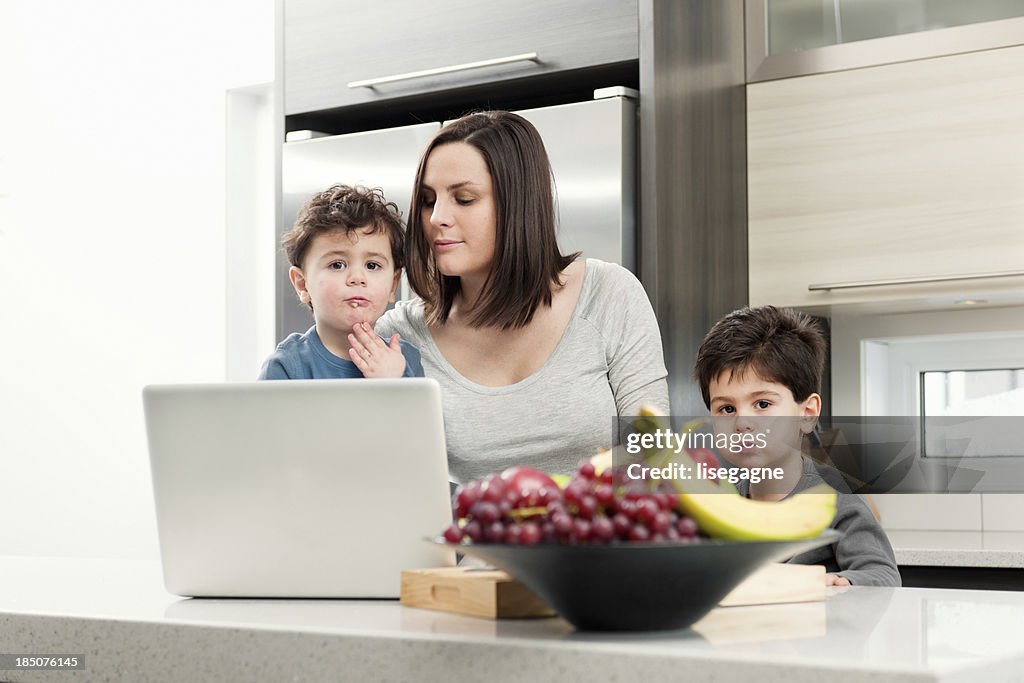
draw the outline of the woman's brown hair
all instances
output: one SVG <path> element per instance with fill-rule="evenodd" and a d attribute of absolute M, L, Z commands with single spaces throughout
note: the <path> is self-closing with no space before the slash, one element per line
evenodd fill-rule
<path fill-rule="evenodd" d="M 472 327 L 495 326 L 506 329 L 523 327 L 529 323 L 540 305 L 551 305 L 551 287 L 561 285 L 560 273 L 579 256 L 579 252 L 564 256 L 559 249 L 556 237 L 556 215 L 552 176 L 548 157 L 540 136 L 533 125 L 517 114 L 501 111 L 487 111 L 468 115 L 448 124 L 437 133 L 428 145 L 419 162 L 409 216 L 407 276 L 411 287 L 423 300 L 428 324 L 445 324 L 462 285 L 459 276 L 443 276 L 437 269 L 431 245 L 424 234 L 422 217 L 423 197 L 421 190 L 427 162 L 433 150 L 445 144 L 459 142 L 471 145 L 483 156 L 491 176 L 496 210 L 496 235 L 494 260 L 469 323 Z"/>

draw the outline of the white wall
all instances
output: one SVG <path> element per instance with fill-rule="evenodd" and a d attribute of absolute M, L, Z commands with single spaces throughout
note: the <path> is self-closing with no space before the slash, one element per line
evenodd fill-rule
<path fill-rule="evenodd" d="M 278 238 L 277 215 L 277 169 L 281 152 L 280 136 L 283 124 L 274 99 L 274 83 L 269 82 L 230 90 L 227 95 L 226 186 L 225 208 L 227 253 L 226 270 L 226 378 L 230 381 L 252 381 L 263 362 L 276 345 L 276 299 Z"/>
<path fill-rule="evenodd" d="M 118 0 L 84 3 L 73 0 L 4 0 L 0 37 L 0 315 L 0 554 L 126 557 L 156 557 L 157 548 L 140 393 L 146 383 L 223 380 L 226 375 L 225 89 L 273 79 L 273 1 L 238 0 L 141 2 Z"/>

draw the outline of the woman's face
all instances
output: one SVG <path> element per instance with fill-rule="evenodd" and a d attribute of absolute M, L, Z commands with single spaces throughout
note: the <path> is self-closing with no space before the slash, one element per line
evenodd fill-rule
<path fill-rule="evenodd" d="M 460 141 L 437 146 L 428 156 L 420 189 L 422 205 L 421 218 L 425 237 L 433 252 L 438 270 L 447 276 L 486 278 L 490 271 L 495 252 L 496 238 L 496 209 L 493 193 L 492 179 L 483 156 L 475 147 Z"/>

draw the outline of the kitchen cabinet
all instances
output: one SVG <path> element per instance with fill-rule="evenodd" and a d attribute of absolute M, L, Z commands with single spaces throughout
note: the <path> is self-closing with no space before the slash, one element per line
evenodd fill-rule
<path fill-rule="evenodd" d="M 772 53 L 800 52 L 828 45 L 834 45 L 880 38 L 1016 18 L 1024 15 L 1024 8 L 1013 0 L 977 0 L 967 3 L 942 0 L 894 0 L 866 2 L 862 0 L 840 0 L 836 2 L 823 2 L 819 0 L 768 0 L 762 4 L 767 20 L 767 41 Z"/>
<path fill-rule="evenodd" d="M 1024 46 L 1008 48 L 748 85 L 749 294 L 751 305 L 771 304 L 815 309 L 850 304 L 885 304 L 898 311 L 901 304 L 948 306 L 961 299 L 984 298 L 991 302 L 1019 303 L 1024 297 Z"/>
<path fill-rule="evenodd" d="M 943 0 L 746 0 L 747 77 L 750 82 L 837 71 L 1020 45 L 1024 40 L 1024 5 L 1017 0 L 976 0 L 972 2 L 953 2 Z"/>
<path fill-rule="evenodd" d="M 511 3 L 483 3 L 472 0 L 441 0 L 429 3 L 412 3 L 401 0 L 384 0 L 360 5 L 357 12 L 349 4 L 326 0 L 285 0 L 283 21 L 284 83 L 284 110 L 287 115 L 382 101 L 432 92 L 638 59 L 637 0 L 524 0 Z M 426 71 L 431 73 L 367 87 L 355 83 Z M 463 68 L 437 73 L 443 69 L 512 57 L 521 59 L 477 68 Z M 536 54 L 532 60 L 522 56 Z"/>

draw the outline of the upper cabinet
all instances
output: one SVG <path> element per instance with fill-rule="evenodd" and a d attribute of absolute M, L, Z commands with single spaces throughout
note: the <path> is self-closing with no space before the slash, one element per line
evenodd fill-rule
<path fill-rule="evenodd" d="M 746 0 L 747 80 L 753 82 L 878 65 L 1018 45 L 1024 30 L 1024 4 L 1019 0 Z"/>
<path fill-rule="evenodd" d="M 749 303 L 819 308 L 841 305 L 917 300 L 947 307 L 961 300 L 1018 303 L 1024 300 L 1024 46 L 753 84 L 748 87 Z"/>
<path fill-rule="evenodd" d="M 356 12 L 350 4 L 331 0 L 284 0 L 284 106 L 286 115 L 317 111 L 499 81 L 638 59 L 637 0 L 519 0 L 503 3 L 474 0 L 436 0 L 430 3 L 387 0 L 360 4 Z"/>

